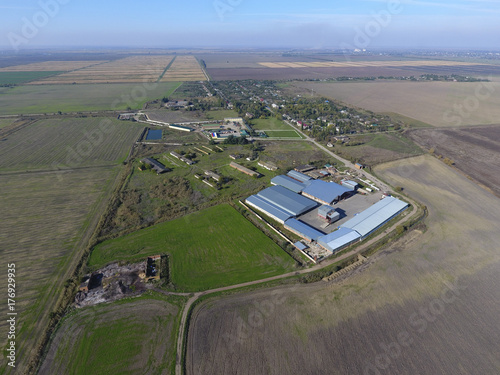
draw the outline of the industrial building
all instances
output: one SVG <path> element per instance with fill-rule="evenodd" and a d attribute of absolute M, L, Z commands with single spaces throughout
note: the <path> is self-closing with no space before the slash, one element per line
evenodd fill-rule
<path fill-rule="evenodd" d="M 273 219 L 282 224 L 292 216 L 290 213 L 276 206 L 262 198 L 257 195 L 253 195 L 249 197 L 245 200 L 248 205 L 262 212 Z"/>
<path fill-rule="evenodd" d="M 191 132 L 195 130 L 194 129 L 187 127 L 179 125 L 172 124 L 168 126 L 171 129 L 183 131 L 187 132 Z"/>
<path fill-rule="evenodd" d="M 310 242 L 315 241 L 319 238 L 325 235 L 324 233 L 319 231 L 312 227 L 300 221 L 293 218 L 287 219 L 284 224 L 284 227 L 288 230 L 298 235 L 302 238 Z"/>
<path fill-rule="evenodd" d="M 170 171 L 169 170 L 168 168 L 167 168 L 161 163 L 154 159 L 150 158 L 146 158 L 141 160 L 141 163 L 151 165 L 152 169 L 154 170 L 159 174 Z"/>
<path fill-rule="evenodd" d="M 348 228 L 356 231 L 364 238 L 403 211 L 409 206 L 407 203 L 392 197 L 386 197 L 381 200 L 362 212 L 358 214 L 351 219 L 341 225 L 341 228 Z"/>
<path fill-rule="evenodd" d="M 333 203 L 346 198 L 350 196 L 354 193 L 353 189 L 342 186 L 337 184 L 333 182 L 327 182 L 320 180 L 315 180 L 310 182 L 308 186 L 302 191 L 302 195 L 318 202 L 325 205 L 330 205 Z"/>
<path fill-rule="evenodd" d="M 285 175 L 280 175 L 271 179 L 271 184 L 274 185 L 282 186 L 296 193 L 300 193 L 307 185 L 304 183 L 298 181 Z"/>
<path fill-rule="evenodd" d="M 306 175 L 305 174 L 294 170 L 290 170 L 287 174 L 287 176 L 296 180 L 302 183 L 305 183 L 313 179 L 310 176 Z"/>
<path fill-rule="evenodd" d="M 344 248 L 357 241 L 361 241 L 361 237 L 359 233 L 351 229 L 345 228 L 341 228 L 327 235 L 318 238 L 317 243 L 324 248 L 334 253 Z"/>
<path fill-rule="evenodd" d="M 272 186 L 261 191 L 256 195 L 259 197 L 274 205 L 295 217 L 300 215 L 318 206 L 317 203 L 312 200 L 295 193 L 281 186 Z"/>
<path fill-rule="evenodd" d="M 359 186 L 360 185 L 356 182 L 351 180 L 342 180 L 341 183 L 341 185 L 346 187 L 348 188 L 352 188 L 353 190 L 357 190 Z"/>
<path fill-rule="evenodd" d="M 330 223 L 337 222 L 340 218 L 340 213 L 336 211 L 333 207 L 326 205 L 324 205 L 318 208 L 318 216 Z"/>
<path fill-rule="evenodd" d="M 234 162 L 231 162 L 230 165 L 231 167 L 236 169 L 248 175 L 256 177 L 259 177 L 260 175 L 259 173 L 251 170 L 245 167 Z"/>

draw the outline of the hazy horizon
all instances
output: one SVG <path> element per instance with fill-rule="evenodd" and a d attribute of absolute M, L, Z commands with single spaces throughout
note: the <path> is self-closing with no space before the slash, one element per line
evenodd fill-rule
<path fill-rule="evenodd" d="M 281 1 L 267 3 L 261 0 L 195 0 L 189 3 L 171 4 L 155 0 L 142 4 L 127 0 L 119 2 L 111 0 L 104 3 L 90 0 L 83 3 L 72 0 L 27 0 L 22 5 L 12 0 L 3 0 L 1 16 L 0 48 L 18 50 L 48 48 L 183 48 L 342 49 L 378 49 L 382 48 L 433 49 L 499 49 L 500 45 L 497 39 L 500 29 L 498 19 L 500 2 L 495 0 L 460 0 L 452 4 L 446 1 L 394 0 L 363 0 L 347 3 L 336 1 L 313 0 L 297 4 Z"/>

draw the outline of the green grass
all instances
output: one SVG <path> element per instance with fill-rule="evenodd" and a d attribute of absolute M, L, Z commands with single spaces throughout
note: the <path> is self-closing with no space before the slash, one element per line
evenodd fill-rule
<path fill-rule="evenodd" d="M 41 120 L 9 136 L 0 149 L 0 171 L 22 171 L 42 169 L 49 169 L 54 170 L 93 166 L 117 164 L 126 158 L 132 144 L 144 126 L 138 123 L 120 121 L 112 118 L 81 118 L 71 119 L 63 118 L 61 119 Z"/>
<path fill-rule="evenodd" d="M 414 154 L 416 155 L 421 153 L 421 149 L 410 140 L 394 134 L 376 134 L 373 139 L 365 144 L 367 145 L 378 148 L 392 151 L 405 154 Z"/>
<path fill-rule="evenodd" d="M 186 297 L 171 296 L 167 297 L 155 294 L 146 294 L 139 298 L 119 301 L 111 304 L 104 304 L 78 310 L 65 317 L 53 338 L 53 344 L 42 367 L 42 373 L 62 373 L 78 375 L 92 374 L 137 374 L 137 369 L 141 367 L 141 373 L 159 374 L 164 373 L 174 373 L 176 354 L 177 331 L 183 304 L 186 302 Z"/>
<path fill-rule="evenodd" d="M 146 101 L 161 98 L 169 95 L 180 85 L 177 81 L 154 84 L 107 84 L 53 85 L 36 85 L 20 86 L 12 88 L 0 88 L 0 114 L 29 114 L 67 112 L 110 110 L 127 110 L 128 106 L 134 109 L 140 109 Z"/>
<path fill-rule="evenodd" d="M 170 265 L 171 281 L 179 290 L 190 291 L 199 291 L 256 280 L 281 274 L 293 269 L 294 261 L 280 248 L 229 205 L 223 204 L 185 216 L 179 219 L 159 224 L 122 237 L 104 242 L 95 248 L 89 261 L 89 267 L 96 269 L 114 261 L 135 261 L 150 255 L 161 253 L 170 253 Z"/>
<path fill-rule="evenodd" d="M 10 125 L 16 121 L 16 119 L 0 119 L 0 129 L 1 129 Z"/>
<path fill-rule="evenodd" d="M 271 138 L 303 138 L 299 133 L 294 130 L 268 130 L 264 132 Z"/>
<path fill-rule="evenodd" d="M 26 72 L 0 72 L 0 85 L 5 84 L 19 84 L 37 80 L 51 76 L 56 75 L 63 73 L 59 71 L 30 71 Z"/>
<path fill-rule="evenodd" d="M 255 130 L 290 130 L 290 126 L 285 123 L 281 120 L 278 119 L 274 117 L 266 119 L 255 119 L 250 121 L 250 126 Z"/>
<path fill-rule="evenodd" d="M 207 112 L 206 113 L 206 118 L 209 120 L 224 120 L 224 118 L 235 118 L 240 117 L 236 111 L 232 110 L 215 110 Z"/>
<path fill-rule="evenodd" d="M 388 116 L 394 121 L 401 121 L 407 124 L 412 127 L 418 128 L 433 127 L 433 126 L 422 121 L 417 120 L 400 114 L 398 113 L 390 112 L 386 112 L 388 113 L 382 113 L 380 114 Z"/>

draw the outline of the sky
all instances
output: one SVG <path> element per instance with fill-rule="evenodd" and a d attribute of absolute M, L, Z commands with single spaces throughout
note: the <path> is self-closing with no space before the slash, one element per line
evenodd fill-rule
<path fill-rule="evenodd" d="M 161 48 L 215 48 L 356 49 L 403 48 L 500 49 L 500 0 L 309 0 L 305 1 L 259 0 L 192 0 L 188 1 L 160 0 L 139 1 L 125 0 L 0 0 L 0 48 L 17 50 L 50 47 L 130 47 Z"/>

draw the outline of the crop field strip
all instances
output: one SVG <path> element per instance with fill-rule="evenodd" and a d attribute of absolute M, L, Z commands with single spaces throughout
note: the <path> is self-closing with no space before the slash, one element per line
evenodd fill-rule
<path fill-rule="evenodd" d="M 160 82 L 177 81 L 205 81 L 206 77 L 197 59 L 193 56 L 177 56 L 171 67 L 169 68 L 163 76 Z"/>
<path fill-rule="evenodd" d="M 0 68 L 0 72 L 43 72 L 62 71 L 66 72 L 85 68 L 91 66 L 98 65 L 108 62 L 106 61 L 46 61 L 46 62 L 26 64 L 24 65 L 17 65 L 8 67 Z"/>
<path fill-rule="evenodd" d="M 119 167 L 93 168 L 70 172 L 60 175 L 56 172 L 10 175 L 0 175 L 0 205 L 3 209 L 0 215 L 0 234 L 2 266 L 12 262 L 16 264 L 16 272 L 19 283 L 17 290 L 17 309 L 19 313 L 18 338 L 18 361 L 16 369 L 22 372 L 43 334 L 62 291 L 64 281 L 70 276 L 93 226 L 98 218 L 109 194 Z M 0 334 L 6 338 L 7 326 L 6 321 L 1 321 L 0 326 Z M 1 283 L 0 292 L 6 295 L 6 284 Z M 0 312 L 5 316 L 7 304 L 0 306 Z M 9 374 L 4 367 L 5 361 L 0 367 L 0 373 Z"/>
<path fill-rule="evenodd" d="M 176 355 L 175 347 L 178 322 L 185 298 L 173 296 L 166 297 L 153 294 L 134 299 L 80 309 L 65 317 L 54 337 L 48 354 L 39 372 L 40 375 L 64 374 L 84 375 L 89 373 L 100 374 L 136 374 L 139 367 L 145 373 L 158 374 L 172 374 Z"/>
<path fill-rule="evenodd" d="M 165 82 L 145 86 L 135 83 L 121 83 L 78 85 L 63 84 L 53 85 L 25 85 L 12 88 L 0 87 L 0 114 L 36 114 L 64 112 L 82 112 L 106 110 L 116 110 L 140 109 L 145 102 L 169 95 L 179 86 L 179 82 Z"/>
<path fill-rule="evenodd" d="M 71 84 L 75 83 L 79 84 L 108 83 L 135 83 L 156 82 L 173 58 L 172 56 L 132 56 L 121 59 L 94 65 L 81 69 L 58 75 L 58 76 L 32 82 L 32 84 Z"/>
<path fill-rule="evenodd" d="M 398 67 L 415 67 L 438 66 L 477 66 L 485 64 L 448 61 L 430 61 L 377 61 L 355 62 L 268 62 L 260 62 L 259 64 L 265 67 L 272 68 L 295 68 L 314 67 L 318 68 L 323 67 Z"/>
<path fill-rule="evenodd" d="M 209 300 L 194 311 L 189 331 L 187 359 L 187 374 L 234 374 L 268 373 L 275 375 L 295 373 L 316 373 L 330 367 L 334 373 L 380 373 L 366 370 L 367 366 L 379 363 L 376 359 L 386 352 L 384 348 L 397 342 L 402 332 L 409 334 L 410 344 L 401 348 L 400 355 L 392 356 L 384 370 L 390 374 L 456 373 L 479 374 L 497 372 L 499 353 L 496 343 L 500 329 L 497 323 L 500 308 L 497 303 L 500 293 L 498 289 L 500 256 L 497 252 L 499 236 L 496 225 L 500 219 L 500 201 L 438 160 L 427 155 L 379 166 L 376 171 L 392 183 L 401 186 L 428 207 L 427 231 L 414 231 L 389 245 L 387 249 L 375 255 L 347 280 L 330 284 L 321 283 L 264 290 Z M 455 290 L 459 296 L 436 313 L 435 305 L 446 290 L 449 297 L 455 294 L 447 288 L 458 277 L 462 289 Z M 422 311 L 431 311 L 429 319 L 424 318 Z"/>
<path fill-rule="evenodd" d="M 121 122 L 115 119 L 91 118 L 80 118 L 78 119 L 66 119 L 42 120 L 25 127 L 11 135 L 3 142 L 0 151 L 0 173 L 45 170 L 66 170 L 92 166 L 115 165 L 121 162 L 126 157 L 131 145 L 144 127 L 138 124 Z"/>

